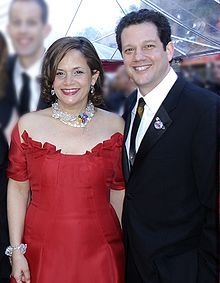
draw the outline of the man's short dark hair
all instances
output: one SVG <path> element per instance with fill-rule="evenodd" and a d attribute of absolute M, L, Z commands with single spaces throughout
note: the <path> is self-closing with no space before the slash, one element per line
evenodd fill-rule
<path fill-rule="evenodd" d="M 163 45 L 165 51 L 167 45 L 171 40 L 171 28 L 167 18 L 165 16 L 158 12 L 152 10 L 144 9 L 139 9 L 141 10 L 131 12 L 123 17 L 120 21 L 116 28 L 116 40 L 118 47 L 119 51 L 122 52 L 121 36 L 123 29 L 130 26 L 147 22 L 148 23 L 152 23 L 157 27 L 158 35 Z"/>
<path fill-rule="evenodd" d="M 9 9 L 9 15 L 10 13 L 11 7 L 13 4 L 13 3 L 21 1 L 24 2 L 36 2 L 39 6 L 41 8 L 42 16 L 42 21 L 45 25 L 48 21 L 48 7 L 47 3 L 43 0 L 12 0 L 11 5 Z"/>

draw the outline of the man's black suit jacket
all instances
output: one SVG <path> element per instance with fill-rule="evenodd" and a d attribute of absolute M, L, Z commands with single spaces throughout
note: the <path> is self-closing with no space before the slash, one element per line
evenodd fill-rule
<path fill-rule="evenodd" d="M 218 256 L 217 239 L 217 221 L 218 161 L 218 137 L 217 139 L 219 98 L 214 94 L 178 78 L 156 114 L 142 141 L 133 166 L 129 172 L 127 154 L 125 146 L 123 152 L 123 166 L 126 183 L 126 193 L 123 214 L 123 226 L 125 234 L 127 257 L 127 282 L 136 283 L 142 282 L 153 283 L 217 283 Z M 129 98 L 126 111 L 124 116 L 126 120 L 125 131 L 126 140 L 130 124 L 131 110 L 135 104 L 137 95 L 135 91 Z M 166 127 L 163 129 L 156 129 L 154 124 L 158 116 Z"/>
<path fill-rule="evenodd" d="M 17 57 L 18 56 L 14 55 L 10 57 L 9 57 L 7 66 L 8 82 L 6 87 L 4 99 L 3 98 L 0 102 L 0 125 L 3 129 L 7 126 L 10 121 L 14 109 L 18 112 L 18 102 L 16 92 L 16 90 L 13 77 L 15 65 Z M 48 104 L 42 99 L 41 95 L 38 103 L 37 110 L 44 109 L 48 107 Z"/>
<path fill-rule="evenodd" d="M 8 144 L 5 138 L 3 133 L 0 127 L 0 282 L 9 282 L 10 270 L 10 265 L 8 257 L 4 254 L 6 248 L 9 244 L 8 226 L 7 223 L 6 206 L 7 184 L 7 179 L 6 172 L 7 164 Z"/>
<path fill-rule="evenodd" d="M 6 189 L 7 185 L 6 171 L 7 159 L 7 142 L 4 137 L 3 132 L 10 122 L 12 115 L 13 111 L 18 109 L 18 103 L 13 80 L 13 75 L 16 58 L 16 56 L 11 56 L 8 61 L 8 66 L 7 70 L 8 74 L 8 81 L 6 86 L 4 98 L 0 100 L 0 181 L 1 193 L 0 198 L 1 196 L 0 209 L 0 237 L 1 242 L 0 249 L 0 282 L 3 282 L 4 277 L 4 282 L 8 282 L 9 278 L 10 270 L 10 265 L 8 259 L 4 254 L 5 249 L 9 243 L 8 229 L 7 220 L 6 197 L 7 191 Z M 44 102 L 42 98 L 40 98 L 37 109 L 43 109 L 49 106 Z"/>

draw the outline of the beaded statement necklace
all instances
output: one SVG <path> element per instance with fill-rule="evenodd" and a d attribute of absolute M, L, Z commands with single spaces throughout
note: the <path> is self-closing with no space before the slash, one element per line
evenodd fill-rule
<path fill-rule="evenodd" d="M 63 112 L 60 108 L 58 102 L 53 103 L 52 106 L 52 117 L 59 120 L 63 123 L 72 127 L 79 128 L 84 128 L 90 122 L 93 117 L 95 113 L 95 108 L 92 102 L 90 101 L 89 101 L 84 112 L 77 115 L 66 113 L 68 112 Z"/>

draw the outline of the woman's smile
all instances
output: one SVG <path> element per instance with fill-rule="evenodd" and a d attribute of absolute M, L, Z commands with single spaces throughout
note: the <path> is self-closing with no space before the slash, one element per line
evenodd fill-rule
<path fill-rule="evenodd" d="M 66 89 L 61 89 L 62 93 L 67 96 L 73 96 L 77 94 L 79 92 L 80 88 L 72 88 L 68 89 L 64 88 Z"/>

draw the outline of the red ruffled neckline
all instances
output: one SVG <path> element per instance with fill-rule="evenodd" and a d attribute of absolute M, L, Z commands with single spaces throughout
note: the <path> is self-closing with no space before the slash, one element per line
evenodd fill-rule
<path fill-rule="evenodd" d="M 64 156 L 81 156 L 91 154 L 96 154 L 103 150 L 111 150 L 115 148 L 116 147 L 121 147 L 123 142 L 123 136 L 121 133 L 117 132 L 110 137 L 110 138 L 103 141 L 94 146 L 91 150 L 86 151 L 84 154 L 79 154 L 63 153 L 62 154 L 61 149 L 57 149 L 55 145 L 51 143 L 47 142 L 43 143 L 39 141 L 37 141 L 31 138 L 26 130 L 21 134 L 23 141 L 21 144 L 23 149 L 26 150 L 36 151 L 41 150 L 48 154 L 60 154 Z"/>

